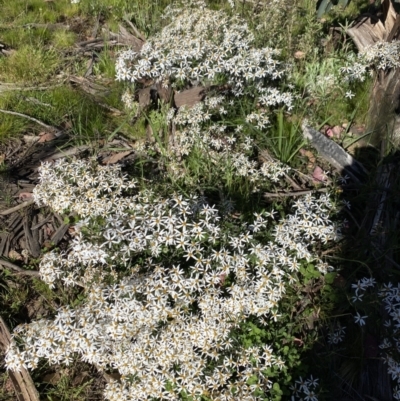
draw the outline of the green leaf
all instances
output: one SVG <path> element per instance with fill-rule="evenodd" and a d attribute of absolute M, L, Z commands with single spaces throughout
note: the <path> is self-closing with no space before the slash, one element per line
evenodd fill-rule
<path fill-rule="evenodd" d="M 328 284 L 332 284 L 334 281 L 337 275 L 337 273 L 335 272 L 329 272 L 331 273 L 326 273 L 325 276 L 325 283 Z"/>

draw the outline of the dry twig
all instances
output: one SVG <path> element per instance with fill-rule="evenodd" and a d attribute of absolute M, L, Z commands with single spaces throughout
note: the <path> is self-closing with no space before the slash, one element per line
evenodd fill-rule
<path fill-rule="evenodd" d="M 29 206 L 34 203 L 34 201 L 33 199 L 29 199 L 29 200 L 22 203 L 16 206 L 11 208 L 4 211 L 1 211 L 0 214 L 4 216 L 15 212 L 28 206 Z"/>
<path fill-rule="evenodd" d="M 21 268 L 13 263 L 0 258 L 0 265 L 7 267 L 13 270 L 18 274 L 24 275 L 31 276 L 39 277 L 39 272 L 35 270 L 26 270 Z"/>
<path fill-rule="evenodd" d="M 287 192 L 281 191 L 274 193 L 270 193 L 268 192 L 264 193 L 264 197 L 269 198 L 290 197 L 300 196 L 305 195 L 310 193 L 321 192 L 328 192 L 329 188 L 322 188 L 320 189 L 304 190 Z"/>
<path fill-rule="evenodd" d="M 0 108 L 0 112 L 6 114 L 8 114 L 24 118 L 34 122 L 42 126 L 51 132 L 60 133 L 60 131 L 54 127 L 46 124 L 39 120 L 33 117 L 29 116 L 28 115 L 12 111 L 1 109 Z"/>

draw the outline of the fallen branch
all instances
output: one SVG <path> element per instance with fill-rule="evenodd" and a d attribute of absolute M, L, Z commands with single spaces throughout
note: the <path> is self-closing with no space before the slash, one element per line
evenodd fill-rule
<path fill-rule="evenodd" d="M 62 23 L 50 23 L 46 24 L 36 23 L 30 23 L 20 26 L 15 26 L 15 28 L 22 28 L 20 27 L 27 29 L 32 28 L 36 28 L 38 29 L 43 28 L 51 30 L 55 30 L 60 29 L 68 30 L 70 29 L 70 25 L 66 25 Z"/>
<path fill-rule="evenodd" d="M 83 145 L 71 148 L 70 148 L 64 151 L 61 151 L 53 154 L 44 159 L 43 161 L 47 162 L 48 161 L 52 161 L 65 157 L 71 157 L 76 155 L 89 149 L 91 147 L 88 145 Z M 37 171 L 38 167 L 36 167 L 32 170 Z"/>
<path fill-rule="evenodd" d="M 137 38 L 138 38 L 144 42 L 146 41 L 146 38 L 144 36 L 136 27 L 129 19 L 127 15 L 126 14 L 123 18 L 129 25 L 132 29 Z"/>
<path fill-rule="evenodd" d="M 39 277 L 40 273 L 38 271 L 32 270 L 26 270 L 21 268 L 13 263 L 0 258 L 0 265 L 7 267 L 13 270 L 17 273 L 23 275 Z"/>
<path fill-rule="evenodd" d="M 318 131 L 308 126 L 306 121 L 303 121 L 302 128 L 304 138 L 309 140 L 311 144 L 318 152 L 318 154 L 334 167 L 342 173 L 344 172 L 348 174 L 355 182 L 359 183 L 367 177 L 368 173 L 361 163 L 355 159 L 340 146 L 330 139 L 326 137 Z"/>
<path fill-rule="evenodd" d="M 34 200 L 32 199 L 29 200 L 24 202 L 16 206 L 11 208 L 4 211 L 1 211 L 0 214 L 4 216 L 15 212 L 28 206 L 34 203 Z"/>
<path fill-rule="evenodd" d="M 74 76 L 70 76 L 69 78 L 70 82 L 80 85 L 80 88 L 85 92 L 90 94 L 91 95 L 96 96 L 100 98 L 104 98 L 108 96 L 110 92 L 110 89 L 89 79 L 85 77 Z"/>
<path fill-rule="evenodd" d="M 37 119 L 33 117 L 29 116 L 25 114 L 20 113 L 7 110 L 0 109 L 0 112 L 6 114 L 8 114 L 24 118 L 34 122 L 42 126 L 48 130 L 57 134 L 61 133 L 60 132 L 59 130 L 52 126 L 48 125 Z"/>
<path fill-rule="evenodd" d="M 38 91 L 51 89 L 62 86 L 65 83 L 63 82 L 49 86 L 37 87 L 39 86 L 33 87 L 21 87 L 14 84 L 8 83 L 0 83 L 0 93 L 10 91 Z"/>
<path fill-rule="evenodd" d="M 292 197 L 306 195 L 310 193 L 321 192 L 328 192 L 329 188 L 323 188 L 319 189 L 307 190 L 297 191 L 287 192 L 281 191 L 274 193 L 264 193 L 264 197 L 269 198 L 288 197 Z"/>

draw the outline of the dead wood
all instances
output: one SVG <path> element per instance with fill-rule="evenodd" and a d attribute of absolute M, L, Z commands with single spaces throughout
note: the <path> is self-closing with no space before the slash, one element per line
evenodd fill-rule
<path fill-rule="evenodd" d="M 0 109 L 0 112 L 6 114 L 8 114 L 24 118 L 34 122 L 37 124 L 42 126 L 51 132 L 55 133 L 56 135 L 61 133 L 57 128 L 49 125 L 37 119 L 32 117 L 25 114 L 20 113 L 12 111 Z"/>
<path fill-rule="evenodd" d="M 152 93 L 153 89 L 151 87 L 147 87 L 142 89 L 141 89 L 138 94 L 139 106 L 140 110 L 143 110 L 147 108 L 152 102 Z"/>
<path fill-rule="evenodd" d="M 157 93 L 159 97 L 164 103 L 169 104 L 170 104 L 173 95 L 173 91 L 170 85 L 169 85 L 166 87 L 161 84 L 162 83 L 157 83 L 156 86 Z"/>
<path fill-rule="evenodd" d="M 26 270 L 21 268 L 13 263 L 10 262 L 1 258 L 0 259 L 0 265 L 7 267 L 11 269 L 17 273 L 22 275 L 39 277 L 40 273 L 38 271 L 32 270 Z"/>
<path fill-rule="evenodd" d="M 43 161 L 52 161 L 65 157 L 69 157 L 74 156 L 87 150 L 91 148 L 90 145 L 80 145 L 82 146 L 78 146 L 70 148 L 66 150 L 58 151 L 47 156 Z M 32 170 L 36 172 L 38 170 L 38 166 L 32 168 Z"/>
<path fill-rule="evenodd" d="M 318 131 L 310 127 L 303 123 L 302 128 L 304 138 L 310 141 L 311 145 L 317 150 L 319 155 L 341 173 L 346 172 L 355 182 L 360 183 L 368 174 L 363 165 L 354 158 L 335 142 L 328 138 Z"/>
<path fill-rule="evenodd" d="M 391 41 L 393 30 L 396 24 L 397 14 L 392 4 L 391 0 L 384 0 L 382 3 L 383 14 L 381 18 L 375 15 L 369 14 L 363 15 L 358 18 L 347 32 L 356 45 L 359 51 L 361 51 L 379 41 Z"/>
<path fill-rule="evenodd" d="M 88 63 L 86 73 L 85 71 L 84 78 L 86 78 L 93 74 L 93 69 L 95 58 L 95 53 L 93 52 L 91 57 Z"/>
<path fill-rule="evenodd" d="M 392 133 L 393 129 L 396 111 L 399 105 L 400 89 L 400 68 L 381 73 L 376 77 L 370 97 L 367 126 L 366 130 L 371 133 L 371 144 L 378 148 L 386 138 L 388 130 Z M 368 19 L 355 24 L 348 32 L 354 41 L 360 51 L 380 40 L 389 42 L 400 37 L 400 16 L 396 13 L 390 0 L 384 0 L 382 4 L 383 12 L 383 18 L 374 24 Z"/>
<path fill-rule="evenodd" d="M 205 95 L 205 88 L 202 86 L 198 86 L 191 88 L 178 93 L 175 93 L 174 98 L 175 106 L 179 108 L 180 107 L 185 106 L 190 108 L 191 107 L 200 102 L 204 99 Z"/>
<path fill-rule="evenodd" d="M 36 28 L 38 29 L 43 28 L 51 30 L 57 30 L 59 29 L 68 30 L 70 29 L 70 25 L 68 25 L 61 23 L 50 23 L 46 24 L 34 23 L 28 23 L 30 24 L 26 24 L 22 27 L 27 28 Z"/>
<path fill-rule="evenodd" d="M 60 227 L 55 231 L 51 237 L 50 241 L 55 245 L 57 245 L 63 238 L 66 233 L 67 233 L 68 229 L 71 226 L 68 224 L 62 223 Z"/>
<path fill-rule="evenodd" d="M 40 246 L 38 242 L 38 236 L 36 239 L 30 229 L 31 223 L 30 219 L 30 215 L 27 214 L 24 218 L 23 221 L 23 225 L 25 237 L 27 242 L 27 246 L 30 254 L 35 258 L 39 257 L 40 256 L 41 250 Z"/>
<path fill-rule="evenodd" d="M 0 93 L 2 93 L 10 91 L 39 91 L 51 89 L 62 86 L 65 82 L 63 81 L 61 82 L 55 83 L 54 85 L 42 86 L 27 87 L 19 86 L 15 84 L 11 83 L 6 83 L 0 82 Z"/>
<path fill-rule="evenodd" d="M 33 204 L 35 200 L 31 199 L 29 200 L 24 202 L 16 206 L 11 208 L 4 211 L 1 211 L 0 214 L 4 216 L 15 212 Z"/>
<path fill-rule="evenodd" d="M 266 198 L 274 198 L 287 197 L 291 197 L 302 196 L 307 194 L 314 193 L 329 192 L 327 191 L 331 189 L 329 188 L 319 188 L 321 189 L 304 190 L 287 192 L 283 191 L 279 191 L 275 193 L 271 193 L 267 192 L 262 195 Z"/>
<path fill-rule="evenodd" d="M 134 151 L 132 150 L 126 150 L 128 151 L 124 151 L 116 153 L 115 153 L 107 157 L 103 160 L 103 164 L 110 165 L 108 164 L 113 164 L 117 163 L 124 158 L 129 155 Z"/>
<path fill-rule="evenodd" d="M 5 252 L 7 246 L 7 249 L 10 247 L 6 245 L 9 244 L 9 243 L 10 239 L 9 240 L 10 234 L 6 232 L 2 232 L 4 233 L 0 233 L 0 256 L 5 255 L 7 256 Z"/>
<path fill-rule="evenodd" d="M 368 114 L 367 131 L 372 132 L 371 139 L 371 143 L 379 149 L 383 139 L 386 139 L 388 131 L 392 134 L 394 126 L 396 110 L 399 106 L 400 88 L 400 69 L 396 69 L 390 71 L 386 74 L 376 79 L 372 90 L 370 104 Z"/>
<path fill-rule="evenodd" d="M 125 22 L 129 23 L 128 24 L 131 28 L 135 36 L 141 40 L 143 42 L 147 41 L 146 40 L 145 37 L 136 27 L 129 19 L 127 14 L 123 18 Z"/>
<path fill-rule="evenodd" d="M 105 103 L 97 102 L 98 105 L 103 108 L 111 112 L 113 116 L 119 116 L 125 114 L 124 112 L 120 110 L 106 104 Z"/>
<path fill-rule="evenodd" d="M 20 371 L 12 372 L 14 371 L 9 371 L 9 375 L 13 384 L 14 389 L 18 401 L 40 401 L 38 392 L 35 387 L 32 379 L 29 373 L 25 368 L 21 368 Z M 3 319 L 0 316 L 0 344 L 2 353 L 5 353 L 11 341 L 11 335 L 7 326 Z"/>
<path fill-rule="evenodd" d="M 52 216 L 50 215 L 47 216 L 47 217 L 43 219 L 36 223 L 37 224 L 32 225 L 31 229 L 33 230 L 37 229 L 41 227 L 45 224 L 50 220 Z"/>
<path fill-rule="evenodd" d="M 29 102 L 42 106 L 54 109 L 54 108 L 55 107 L 50 104 L 41 102 L 41 101 L 35 98 L 31 97 L 24 97 L 24 100 L 28 102 Z"/>
<path fill-rule="evenodd" d="M 90 51 L 91 52 L 95 50 L 100 50 L 107 46 L 108 47 L 117 46 L 115 45 L 120 45 L 122 44 L 117 41 L 119 40 L 114 39 L 106 40 L 102 38 L 97 38 L 89 40 L 76 43 L 75 53 L 85 53 Z M 93 53 L 89 53 L 90 55 Z"/>
<path fill-rule="evenodd" d="M 69 78 L 70 82 L 77 84 L 78 84 L 81 89 L 85 92 L 97 97 L 103 98 L 110 94 L 110 90 L 106 87 L 91 80 L 85 77 L 74 76 L 70 76 Z"/>
<path fill-rule="evenodd" d="M 140 39 L 139 39 L 130 33 L 129 34 L 128 30 L 121 25 L 119 25 L 118 42 L 119 44 L 126 45 L 131 47 L 136 51 L 140 51 L 144 43 L 144 41 Z"/>
<path fill-rule="evenodd" d="M 144 41 L 138 38 L 131 34 L 121 25 L 119 25 L 119 32 L 115 33 L 104 27 L 103 30 L 106 36 L 115 40 L 119 45 L 123 45 L 131 47 L 135 52 L 139 52 L 141 49 L 144 43 Z"/>

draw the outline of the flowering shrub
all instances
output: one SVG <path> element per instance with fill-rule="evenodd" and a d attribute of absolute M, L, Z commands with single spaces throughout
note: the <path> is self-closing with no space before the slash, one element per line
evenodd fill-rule
<path fill-rule="evenodd" d="M 292 103 L 292 94 L 278 92 L 264 85 L 265 79 L 274 80 L 282 77 L 284 70 L 279 62 L 275 58 L 280 52 L 270 48 L 256 49 L 251 47 L 254 38 L 245 21 L 236 16 L 230 17 L 222 11 L 209 10 L 202 1 L 185 4 L 184 9 L 174 6 L 166 8 L 165 17 L 173 20 L 160 33 L 146 42 L 138 53 L 131 50 L 121 52 L 116 66 L 117 80 L 129 80 L 133 83 L 144 78 L 152 79 L 166 84 L 171 83 L 175 86 L 193 82 L 218 83 L 218 77 L 223 76 L 227 78 L 227 83 L 232 86 L 232 91 L 237 96 L 248 94 L 252 96 L 259 95 L 260 100 L 265 104 L 274 105 L 283 103 L 290 107 Z M 254 85 L 258 91 L 254 93 Z"/>
<path fill-rule="evenodd" d="M 317 390 L 319 386 L 318 379 L 314 379 L 312 375 L 309 379 L 304 379 L 300 376 L 295 382 L 291 388 L 293 392 L 292 395 L 292 400 L 316 401 L 318 400 L 317 395 Z"/>
<path fill-rule="evenodd" d="M 400 285 L 395 286 L 390 282 L 382 286 L 384 287 L 379 292 L 379 296 L 382 300 L 385 308 L 385 313 L 389 314 L 388 320 L 383 323 L 387 331 L 387 335 L 379 346 L 384 351 L 383 355 L 387 364 L 389 374 L 395 385 L 393 389 L 393 398 L 400 401 L 400 365 L 398 355 L 400 351 L 400 344 L 398 340 L 398 336 L 400 325 L 400 310 L 399 306 L 400 296 Z"/>
<path fill-rule="evenodd" d="M 349 64 L 341 69 L 342 73 L 346 75 L 346 78 L 350 81 L 358 80 L 363 82 L 368 71 L 372 73 L 375 70 L 383 70 L 394 69 L 400 66 L 399 56 L 400 54 L 400 42 L 398 41 L 387 42 L 383 41 L 378 41 L 373 45 L 369 46 L 358 54 L 358 60 L 354 60 L 354 56 L 350 58 Z"/>
<path fill-rule="evenodd" d="M 130 50 L 121 53 L 116 65 L 117 80 L 129 81 L 136 86 L 144 79 L 150 79 L 173 87 L 178 90 L 201 84 L 207 89 L 204 100 L 190 108 L 183 106 L 176 111 L 173 107 L 164 114 L 165 124 L 172 128 L 164 140 L 155 132 L 156 140 L 146 145 L 138 144 L 139 150 L 147 152 L 157 152 L 167 159 L 166 168 L 173 178 L 185 180 L 186 185 L 191 180 L 196 181 L 195 174 L 188 172 L 190 164 L 187 160 L 195 153 L 196 159 L 203 158 L 211 165 L 216 177 L 224 183 L 232 181 L 232 177 L 248 179 L 254 189 L 267 178 L 282 176 L 285 170 L 278 165 L 266 167 L 254 160 L 254 149 L 258 144 L 253 142 L 251 126 L 262 132 L 269 126 L 270 108 L 284 104 L 289 110 L 294 106 L 292 93 L 280 91 L 274 83 L 284 75 L 285 69 L 278 59 L 279 51 L 268 47 L 260 49 L 252 47 L 254 37 L 244 20 L 236 16 L 229 16 L 223 12 L 208 9 L 203 2 L 193 2 L 183 8 L 175 6 L 168 7 L 165 16 L 172 21 L 157 35 L 149 39 L 138 53 Z M 253 105 L 242 116 L 238 115 L 238 104 L 242 101 Z M 127 108 L 137 109 L 128 91 L 124 96 Z M 226 88 L 216 91 L 215 86 Z M 254 111 L 253 103 L 258 103 Z"/>
<path fill-rule="evenodd" d="M 193 196 L 189 199 L 177 194 L 164 199 L 146 190 L 133 193 L 135 183 L 122 176 L 119 167 L 99 167 L 92 161 L 60 160 L 51 165 L 47 163 L 40 168 L 40 182 L 34 193 L 36 202 L 59 211 L 64 209 L 79 216 L 75 237 L 66 252 L 52 251 L 44 255 L 40 265 L 40 276 L 53 287 L 60 279 L 67 285 L 84 287 L 86 303 L 74 309 L 65 306 L 59 310 L 54 320 L 41 320 L 16 328 L 14 338 L 6 357 L 8 369 L 35 368 L 40 358 L 45 358 L 51 363 L 70 363 L 74 354 L 102 369 L 119 371 L 121 379 L 108 384 L 104 394 L 108 400 L 149 400 L 154 398 L 175 400 L 184 395 L 199 399 L 253 400 L 274 392 L 278 388 L 269 377 L 279 377 L 279 370 L 285 369 L 284 354 L 277 354 L 272 344 L 243 343 L 241 331 L 246 321 L 268 329 L 279 320 L 279 302 L 286 292 L 287 284 L 298 282 L 302 261 L 312 262 L 321 273 L 327 272 L 328 266 L 312 250 L 316 244 L 338 239 L 338 228 L 328 219 L 332 206 L 327 195 L 316 198 L 309 195 L 293 203 L 295 213 L 275 221 L 275 211 L 256 213 L 250 223 L 229 221 L 204 198 Z M 278 369 L 274 375 L 267 375 L 268 369 Z M 266 239 L 267 229 L 271 239 Z"/>

